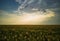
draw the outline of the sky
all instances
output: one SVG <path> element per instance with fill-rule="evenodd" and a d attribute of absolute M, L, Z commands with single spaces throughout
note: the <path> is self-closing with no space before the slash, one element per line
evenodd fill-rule
<path fill-rule="evenodd" d="M 60 0 L 0 0 L 0 25 L 55 25 L 56 23 L 56 25 L 60 24 Z"/>

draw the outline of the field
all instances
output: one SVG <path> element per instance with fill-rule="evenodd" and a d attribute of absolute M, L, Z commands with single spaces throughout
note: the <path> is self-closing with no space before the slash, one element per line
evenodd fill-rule
<path fill-rule="evenodd" d="M 0 41 L 60 41 L 60 25 L 0 25 Z"/>

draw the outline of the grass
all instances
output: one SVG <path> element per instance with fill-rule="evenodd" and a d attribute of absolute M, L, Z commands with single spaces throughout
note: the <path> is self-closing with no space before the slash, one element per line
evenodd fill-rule
<path fill-rule="evenodd" d="M 60 41 L 60 25 L 0 25 L 0 41 Z"/>

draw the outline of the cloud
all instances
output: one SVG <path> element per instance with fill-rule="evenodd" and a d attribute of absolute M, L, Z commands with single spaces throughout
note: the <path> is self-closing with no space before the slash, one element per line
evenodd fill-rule
<path fill-rule="evenodd" d="M 18 11 L 14 11 L 14 13 L 4 12 L 6 11 L 0 11 L 1 12 L 0 15 L 0 24 L 38 24 L 36 25 L 41 24 L 58 24 L 60 22 L 58 22 L 60 11 L 59 13 L 60 8 L 59 10 L 60 6 L 59 2 L 60 2 L 59 0 L 16 0 L 16 3 L 17 1 L 20 5 L 17 10 Z M 60 21 L 60 20 L 59 19 L 59 21 Z M 48 22 L 47 23 L 47 21 L 48 21 Z"/>
<path fill-rule="evenodd" d="M 53 16 L 54 17 L 55 17 L 55 13 L 49 10 L 46 10 L 46 12 L 41 11 L 43 12 L 37 11 L 32 13 L 32 14 L 25 12 L 21 15 L 13 14 L 14 13 L 10 14 L 9 13 L 7 14 L 8 13 L 4 14 L 8 16 L 6 17 L 7 16 L 1 17 L 0 18 L 0 24 L 3 25 L 1 24 L 10 25 L 8 24 L 13 25 L 11 24 L 16 25 L 31 25 L 29 24 L 35 25 L 39 25 L 46 21 L 51 20 Z M 2 12 L 3 12 L 3 11 L 2 10 Z M 43 13 L 45 14 L 42 14 Z"/>
<path fill-rule="evenodd" d="M 25 1 L 20 0 L 16 0 L 16 3 L 17 1 L 20 5 L 18 8 L 18 13 L 20 11 L 24 11 L 25 8 L 27 11 L 24 12 L 28 12 L 30 10 L 31 12 L 31 10 L 34 11 L 34 10 L 31 9 L 35 8 L 39 9 L 41 1 L 42 0 L 23 0 Z M 27 9 L 28 9 L 29 10 L 27 10 Z"/>
<path fill-rule="evenodd" d="M 60 6 L 60 0 L 27 0 L 21 1 L 23 0 L 17 0 L 19 4 L 22 4 L 18 7 L 18 11 L 22 11 L 20 10 L 24 11 L 24 9 L 28 11 L 25 11 L 27 12 L 32 10 L 33 12 L 34 10 L 31 9 L 36 8 L 40 10 L 42 9 L 43 10 L 48 9 L 52 9 L 59 8 Z M 28 10 L 27 9 L 28 7 Z"/>

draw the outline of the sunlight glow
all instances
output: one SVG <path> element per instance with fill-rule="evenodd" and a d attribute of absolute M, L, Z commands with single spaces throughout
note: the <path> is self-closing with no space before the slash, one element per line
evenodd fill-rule
<path fill-rule="evenodd" d="M 10 14 L 5 14 L 9 17 L 0 18 L 1 20 L 1 24 L 14 24 L 19 25 L 17 24 L 26 25 L 31 25 L 29 24 L 34 25 L 36 25 L 44 23 L 44 22 L 52 19 L 52 17 L 55 17 L 55 13 L 51 11 L 47 10 L 47 12 L 44 12 L 40 11 L 42 12 L 38 11 L 30 13 L 23 12 L 23 14 L 22 15 Z"/>
<path fill-rule="evenodd" d="M 45 14 L 41 14 L 38 12 L 30 14 L 27 14 L 29 13 L 23 14 L 23 15 L 20 20 L 19 20 L 21 24 L 36 24 L 40 22 L 41 23 L 46 20 L 47 20 L 55 15 L 52 13 L 52 12 L 48 14 L 44 15 Z"/>

